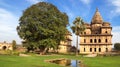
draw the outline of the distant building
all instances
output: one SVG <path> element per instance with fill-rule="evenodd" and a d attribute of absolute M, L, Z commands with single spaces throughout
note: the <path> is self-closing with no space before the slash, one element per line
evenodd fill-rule
<path fill-rule="evenodd" d="M 80 53 L 87 53 L 85 54 L 94 53 L 104 53 L 108 52 L 112 50 L 112 40 L 111 42 L 112 37 L 111 30 L 112 32 L 112 27 L 111 27 L 109 22 L 104 22 L 101 16 L 99 11 L 97 10 L 99 9 L 97 9 L 92 19 L 91 24 L 85 23 L 86 27 L 86 30 L 80 34 Z"/>
<path fill-rule="evenodd" d="M 58 52 L 61 53 L 65 53 L 70 52 L 71 44 L 72 39 L 72 35 L 68 30 L 65 37 L 66 37 L 66 40 L 65 41 L 61 41 L 59 47 Z"/>
<path fill-rule="evenodd" d="M 18 44 L 20 45 L 16 45 L 16 51 L 20 52 L 24 52 L 28 50 L 24 47 L 23 46 L 22 44 Z"/>
<path fill-rule="evenodd" d="M 0 43 L 0 50 L 13 50 L 12 45 L 13 44 L 9 43 L 3 42 L 4 43 Z"/>

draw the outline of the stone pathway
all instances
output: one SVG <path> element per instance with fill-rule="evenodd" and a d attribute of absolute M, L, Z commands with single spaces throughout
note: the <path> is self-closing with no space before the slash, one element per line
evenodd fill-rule
<path fill-rule="evenodd" d="M 96 54 L 89 54 L 87 55 L 83 56 L 85 57 L 96 57 L 98 55 Z"/>
<path fill-rule="evenodd" d="M 22 56 L 27 57 L 31 55 L 23 54 L 19 54 L 19 56 Z"/>

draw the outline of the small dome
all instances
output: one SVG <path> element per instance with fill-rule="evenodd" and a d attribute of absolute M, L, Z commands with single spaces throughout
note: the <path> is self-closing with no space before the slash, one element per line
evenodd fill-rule
<path fill-rule="evenodd" d="M 90 26 L 90 24 L 86 23 L 85 24 L 86 26 Z"/>
<path fill-rule="evenodd" d="M 108 22 L 103 22 L 103 26 L 110 26 L 110 23 Z"/>

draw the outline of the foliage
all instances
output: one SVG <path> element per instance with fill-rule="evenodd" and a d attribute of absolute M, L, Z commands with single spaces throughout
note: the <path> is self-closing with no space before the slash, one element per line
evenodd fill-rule
<path fill-rule="evenodd" d="M 73 25 L 74 24 L 71 28 L 74 34 L 75 33 L 77 35 L 78 35 L 85 30 L 85 27 L 83 19 L 79 17 L 75 18 L 75 20 L 73 21 Z"/>
<path fill-rule="evenodd" d="M 115 42 L 114 47 L 116 50 L 120 50 L 120 43 L 116 43 Z"/>
<path fill-rule="evenodd" d="M 16 48 L 16 41 L 14 39 L 12 42 L 12 47 L 14 51 Z"/>
<path fill-rule="evenodd" d="M 28 8 L 24 11 L 22 16 L 19 20 L 20 22 L 18 27 L 17 28 L 18 35 L 24 40 L 25 40 L 26 43 L 23 45 L 29 49 L 27 50 L 33 50 L 42 46 L 43 46 L 43 49 L 51 47 L 56 48 L 59 44 L 61 40 L 64 40 L 64 36 L 66 29 L 66 28 L 68 24 L 68 16 L 64 13 L 60 12 L 55 6 L 49 3 L 43 2 L 42 2 L 35 4 Z"/>
<path fill-rule="evenodd" d="M 11 55 L 12 53 L 12 51 L 10 50 L 0 50 L 0 55 Z"/>
<path fill-rule="evenodd" d="M 77 35 L 76 40 L 77 40 L 76 43 L 76 49 L 77 47 L 76 52 L 76 57 L 78 53 L 78 38 L 79 34 L 85 30 L 85 28 L 84 21 L 79 17 L 75 18 L 75 20 L 73 22 L 73 24 L 75 25 L 71 26 L 71 28 L 74 34 L 75 33 Z"/>
<path fill-rule="evenodd" d="M 18 56 L 20 52 L 16 51 L 8 50 L 0 50 L 0 55 L 14 55 Z"/>

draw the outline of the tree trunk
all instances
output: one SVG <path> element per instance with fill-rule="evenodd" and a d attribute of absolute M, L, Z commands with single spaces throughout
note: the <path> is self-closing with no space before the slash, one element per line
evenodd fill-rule
<path fill-rule="evenodd" d="M 40 55 L 44 55 L 46 52 L 48 48 L 46 48 L 42 51 L 44 52 L 40 52 Z"/>
<path fill-rule="evenodd" d="M 56 53 L 57 51 L 57 55 L 58 53 L 60 43 L 60 39 L 58 42 L 57 49 Z"/>
<path fill-rule="evenodd" d="M 76 56 L 78 56 L 78 34 L 76 37 Z"/>

